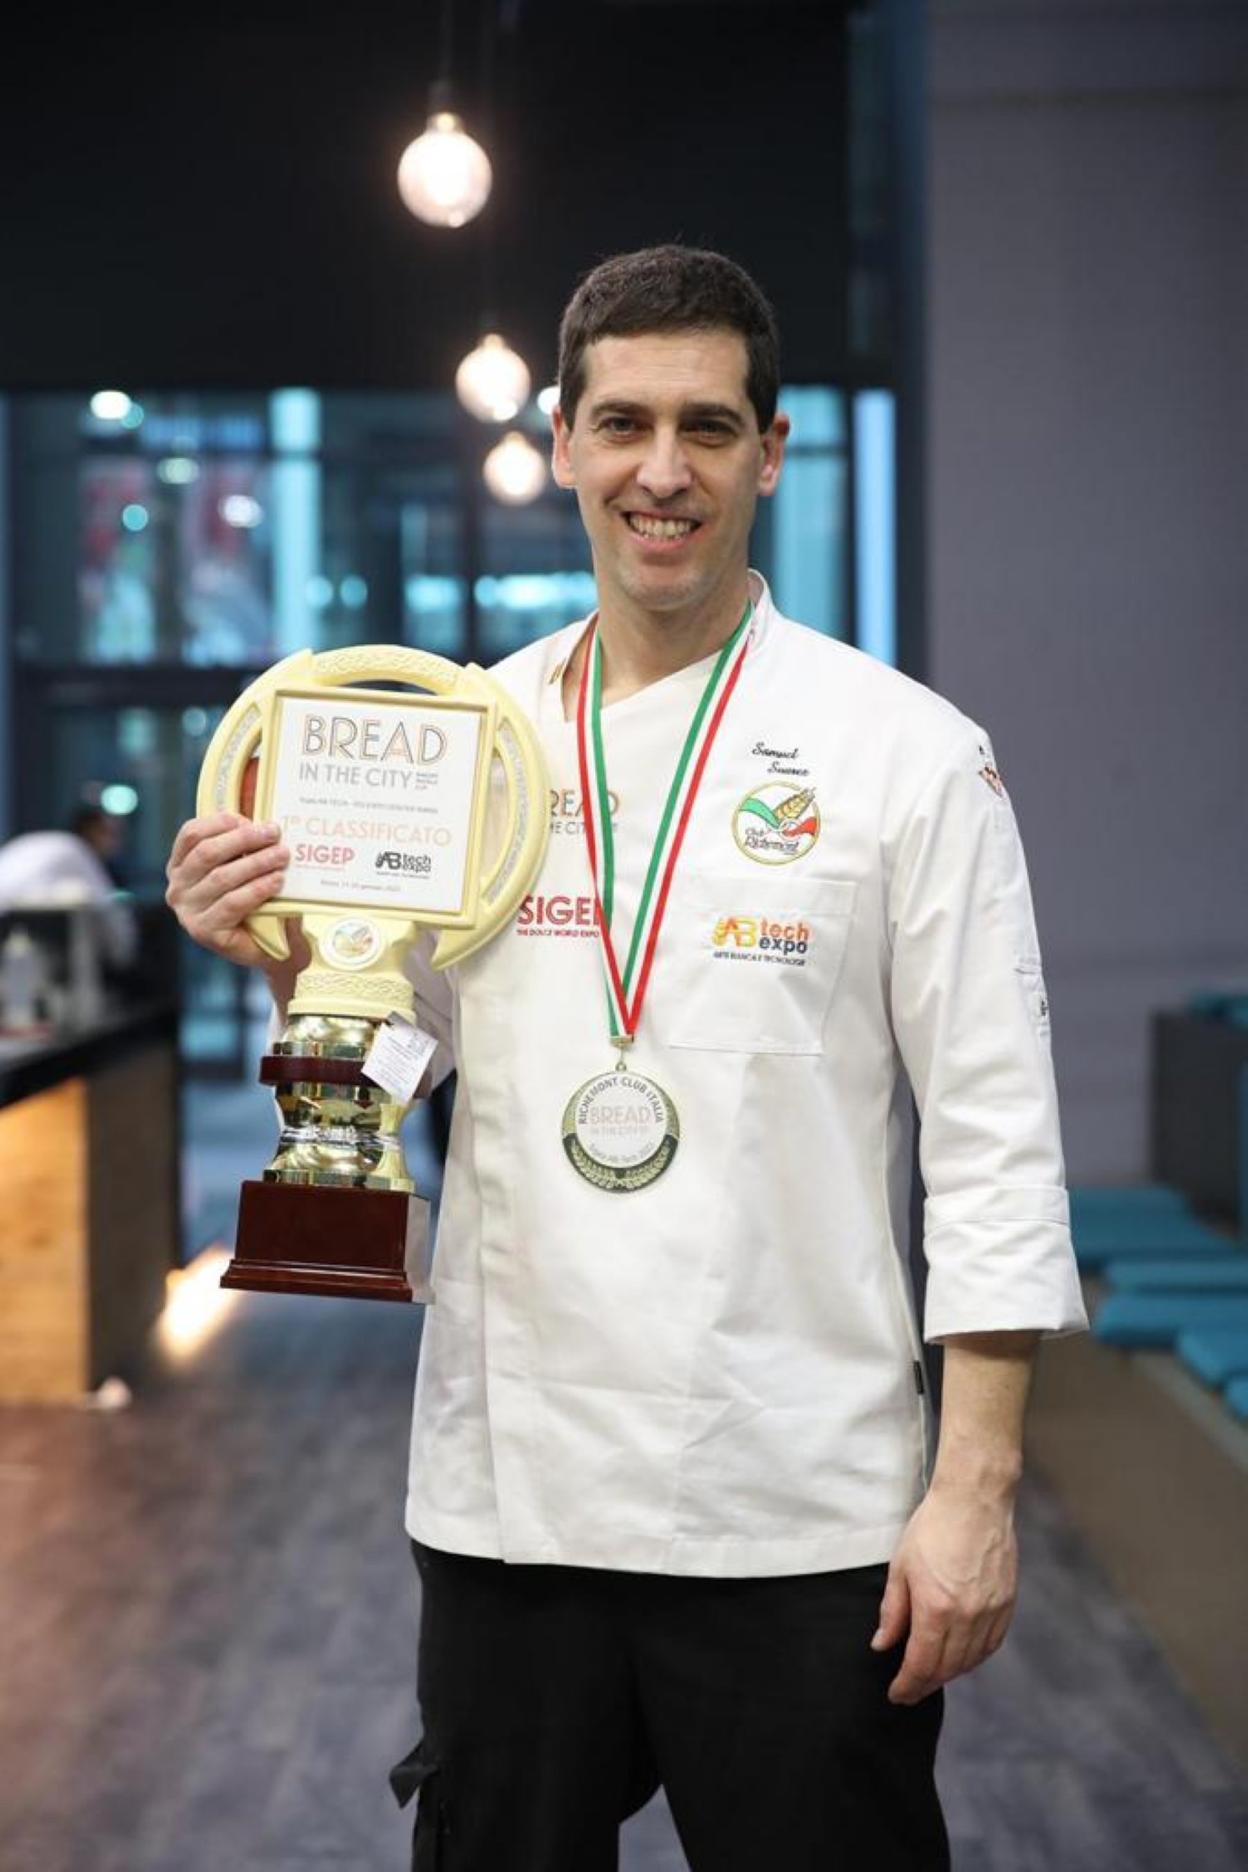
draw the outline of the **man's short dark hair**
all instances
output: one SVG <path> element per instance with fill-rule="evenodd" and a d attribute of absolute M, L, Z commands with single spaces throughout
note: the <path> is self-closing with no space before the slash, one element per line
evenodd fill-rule
<path fill-rule="evenodd" d="M 99 804 L 81 803 L 74 809 L 69 821 L 69 830 L 81 838 L 88 839 L 91 834 L 112 823 L 112 816 Z"/>
<path fill-rule="evenodd" d="M 719 252 L 666 244 L 606 259 L 582 279 L 562 316 L 559 346 L 560 408 L 570 426 L 585 386 L 585 350 L 598 339 L 687 331 L 731 330 L 741 334 L 747 351 L 746 389 L 761 432 L 768 429 L 775 417 L 779 388 L 779 341 L 774 313 L 759 287 L 742 267 Z"/>

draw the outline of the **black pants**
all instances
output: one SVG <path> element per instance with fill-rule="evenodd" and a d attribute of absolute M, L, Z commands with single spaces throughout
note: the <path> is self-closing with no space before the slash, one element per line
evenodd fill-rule
<path fill-rule="evenodd" d="M 691 1872 L 946 1872 L 950 1858 L 932 1771 L 943 1709 L 940 1691 L 913 1707 L 894 1706 L 885 1695 L 901 1655 L 869 1650 L 887 1570 L 883 1565 L 781 1579 L 695 1579 L 546 1566 L 514 1566 L 439 1552 L 413 1544 L 423 1590 L 418 1685 L 425 1735 L 391 1779 L 401 1802 L 419 1789 L 413 1872 L 617 1872 L 619 1824 L 663 1783 Z"/>

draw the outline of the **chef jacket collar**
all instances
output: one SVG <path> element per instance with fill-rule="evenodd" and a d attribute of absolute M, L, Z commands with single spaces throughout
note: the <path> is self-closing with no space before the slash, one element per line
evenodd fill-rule
<path fill-rule="evenodd" d="M 752 567 L 748 573 L 749 593 L 754 609 L 749 658 L 755 657 L 765 641 L 776 611 L 767 581 Z M 553 660 L 546 677 L 547 686 L 559 683 L 581 637 L 595 621 L 598 615 L 596 611 L 576 621 L 551 638 Z"/>

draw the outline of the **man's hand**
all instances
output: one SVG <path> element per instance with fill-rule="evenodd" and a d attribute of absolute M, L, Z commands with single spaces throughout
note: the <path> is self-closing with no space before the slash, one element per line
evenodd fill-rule
<path fill-rule="evenodd" d="M 303 947 L 304 955 L 280 964 L 263 952 L 245 927 L 244 918 L 261 910 L 267 901 L 281 892 L 290 853 L 281 844 L 279 826 L 255 822 L 231 811 L 186 821 L 176 836 L 167 868 L 168 884 L 166 899 L 185 931 L 202 946 L 240 965 L 261 967 L 276 981 L 294 972 L 307 958 L 303 939 L 288 923 L 293 948 Z"/>
<path fill-rule="evenodd" d="M 890 1702 L 914 1705 L 938 1687 L 975 1668 L 1000 1647 L 1011 1621 L 1018 1590 L 1018 1556 L 1011 1499 L 975 1500 L 942 1493 L 934 1486 L 911 1518 L 891 1563 L 873 1649 L 887 1650 L 909 1635 L 901 1666 L 888 1691 Z"/>
<path fill-rule="evenodd" d="M 1018 1554 L 1012 1513 L 1021 1475 L 1023 1418 L 1039 1333 L 1029 1329 L 944 1335 L 944 1392 L 938 1452 L 928 1492 L 908 1524 L 891 1563 L 873 1648 L 882 1651 L 909 1637 L 900 1669 L 888 1691 L 890 1702 L 912 1704 L 977 1665 L 999 1648 L 1011 1621 L 1018 1588 Z"/>

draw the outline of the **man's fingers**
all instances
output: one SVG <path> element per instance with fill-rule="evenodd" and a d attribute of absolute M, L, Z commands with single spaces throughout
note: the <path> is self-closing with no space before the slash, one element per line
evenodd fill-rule
<path fill-rule="evenodd" d="M 172 875 L 173 870 L 182 863 L 192 849 L 205 838 L 228 830 L 242 822 L 239 815 L 224 811 L 216 814 L 192 819 L 183 823 L 176 834 L 167 866 L 167 874 Z"/>
<path fill-rule="evenodd" d="M 245 820 L 228 829 L 204 839 L 189 853 L 183 867 L 190 883 L 199 882 L 218 868 L 252 852 L 268 850 L 278 845 L 281 829 L 274 823 L 258 823 Z"/>
<path fill-rule="evenodd" d="M 206 876 L 184 892 L 184 903 L 191 912 L 208 910 L 239 888 L 262 876 L 279 879 L 284 875 L 289 859 L 288 852 L 279 845 L 267 845 L 247 852 L 235 859 L 215 866 Z"/>
<path fill-rule="evenodd" d="M 936 1689 L 977 1668 L 999 1644 L 1009 1621 L 1009 1612 L 994 1617 L 986 1614 L 970 1619 L 951 1614 L 912 1632 L 901 1667 L 889 1690 L 889 1700 L 900 1703 L 916 1703 Z"/>
<path fill-rule="evenodd" d="M 946 1633 L 933 1680 L 928 1687 L 929 1691 L 950 1682 L 972 1668 L 982 1660 L 982 1644 L 986 1636 L 986 1629 L 981 1631 L 973 1624 L 959 1622 L 952 1625 Z"/>
<path fill-rule="evenodd" d="M 279 894 L 285 870 L 264 872 L 243 876 L 233 888 L 214 898 L 209 904 L 187 917 L 187 931 L 199 940 L 218 942 L 234 933 L 243 919 L 271 898 Z"/>
<path fill-rule="evenodd" d="M 984 1651 L 985 1657 L 995 1654 L 1002 1644 L 1012 1622 L 1014 1608 L 1012 1604 L 996 1615 L 990 1624 Z"/>
<path fill-rule="evenodd" d="M 282 880 L 280 874 L 268 874 L 250 880 L 214 902 L 209 910 L 198 916 L 183 916 L 183 929 L 200 945 L 235 962 L 263 965 L 264 956 L 245 926 L 246 918 L 258 912 L 271 898 L 279 893 Z"/>
<path fill-rule="evenodd" d="M 254 912 L 256 908 L 278 893 L 281 882 L 281 875 L 267 874 L 249 880 L 219 899 L 217 907 L 220 913 L 224 929 L 235 930 L 245 917 Z"/>
<path fill-rule="evenodd" d="M 311 961 L 311 949 L 307 938 L 304 934 L 301 915 L 284 917 L 285 933 L 290 952 L 290 959 L 295 968 L 300 971 Z"/>
<path fill-rule="evenodd" d="M 895 1566 L 890 1569 L 881 1604 L 878 1628 L 871 1641 L 871 1648 L 881 1651 L 891 1648 L 904 1639 L 910 1620 L 910 1599 L 907 1581 L 903 1572 Z"/>
<path fill-rule="evenodd" d="M 888 1691 L 888 1699 L 893 1703 L 911 1704 L 919 1701 L 938 1685 L 944 1635 L 939 1628 L 912 1626 L 901 1666 Z"/>
<path fill-rule="evenodd" d="M 940 1682 L 946 1683 L 977 1668 L 999 1648 L 1011 1621 L 1013 1609 L 1011 1605 L 999 1610 L 987 1609 L 963 1624 L 952 1627 L 941 1664 Z"/>
<path fill-rule="evenodd" d="M 206 948 L 239 964 L 263 964 L 263 954 L 244 926 L 246 919 L 282 893 L 290 854 L 280 842 L 280 827 L 273 823 L 258 823 L 235 812 L 223 812 L 187 820 L 176 835 L 168 863 L 166 899 L 186 933 Z"/>
<path fill-rule="evenodd" d="M 195 941 L 237 960 L 235 938 L 244 919 L 272 898 L 279 896 L 285 883 L 288 854 L 281 846 L 267 846 L 249 852 L 232 862 L 216 866 L 195 885 L 171 884 L 166 896 L 184 929 Z"/>
<path fill-rule="evenodd" d="M 220 867 L 252 852 L 271 850 L 278 845 L 280 829 L 271 824 L 258 825 L 248 821 L 235 820 L 232 825 L 213 832 L 206 832 L 189 844 L 181 858 L 170 862 L 170 891 L 175 895 L 185 896 L 211 878 Z"/>

